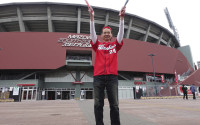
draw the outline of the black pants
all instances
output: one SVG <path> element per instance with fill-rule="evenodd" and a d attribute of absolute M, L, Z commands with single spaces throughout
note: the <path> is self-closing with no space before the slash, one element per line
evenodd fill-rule
<path fill-rule="evenodd" d="M 188 98 L 187 92 L 182 93 L 184 94 L 183 99 L 185 99 L 185 96 L 187 100 Z"/>
<path fill-rule="evenodd" d="M 108 99 L 110 106 L 110 113 L 111 125 L 120 125 L 119 107 L 117 106 L 119 105 L 118 100 L 118 76 L 114 75 L 101 75 L 99 76 L 94 76 L 94 111 L 96 123 L 96 125 L 104 125 L 103 119 L 103 115 L 104 99 L 104 90 L 106 89 L 108 97 Z"/>
<path fill-rule="evenodd" d="M 195 92 L 192 92 L 193 96 L 193 99 L 196 99 L 195 94 Z"/>

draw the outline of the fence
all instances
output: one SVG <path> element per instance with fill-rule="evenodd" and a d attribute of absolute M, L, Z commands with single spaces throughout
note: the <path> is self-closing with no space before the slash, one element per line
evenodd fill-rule
<path fill-rule="evenodd" d="M 144 97 L 148 97 L 161 96 L 159 97 L 166 96 L 177 96 L 181 95 L 179 86 L 175 85 L 170 85 L 172 86 L 168 85 L 144 85 L 146 86 L 142 85 L 144 86 L 140 86 L 137 88 L 136 86 L 136 95 L 138 94 Z"/>
<path fill-rule="evenodd" d="M 157 96 L 161 97 L 166 96 L 182 96 L 183 94 L 182 90 L 182 86 L 180 85 L 145 85 L 147 86 L 142 85 L 144 86 L 139 86 L 138 89 L 136 87 L 136 95 L 138 94 L 143 97 L 153 97 Z M 199 95 L 200 94 L 199 89 L 200 88 L 196 87 L 196 95 Z M 188 95 L 192 95 L 191 91 L 190 90 L 190 86 L 188 86 Z"/>

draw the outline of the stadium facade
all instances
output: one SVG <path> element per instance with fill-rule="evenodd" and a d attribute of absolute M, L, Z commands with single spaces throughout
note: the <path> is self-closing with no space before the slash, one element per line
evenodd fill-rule
<path fill-rule="evenodd" d="M 1 92 L 9 91 L 14 93 L 13 88 L 20 87 L 20 93 L 22 100 L 36 100 L 75 99 L 83 98 L 86 99 L 93 99 L 93 66 L 95 58 L 95 53 L 92 49 L 90 44 L 89 27 L 89 16 L 87 7 L 83 5 L 43 2 L 45 3 L 13 3 L 0 5 L 0 81 Z M 154 22 L 132 14 L 125 14 L 125 26 L 124 45 L 118 54 L 119 90 L 119 98 L 135 98 L 137 93 L 141 88 L 143 96 L 152 96 L 157 94 L 157 92 L 161 91 L 160 86 L 165 89 L 170 84 L 174 83 L 175 71 L 179 74 L 190 73 L 194 71 L 191 53 L 189 47 L 180 47 L 180 43 L 170 31 Z M 97 35 L 101 35 L 101 29 L 105 26 L 110 26 L 113 30 L 114 37 L 116 37 L 118 30 L 118 26 L 119 20 L 118 11 L 99 7 L 93 7 L 95 12 L 95 26 Z M 145 91 L 158 86 L 155 91 Z M 154 57 L 149 56 L 149 54 L 154 54 Z M 153 68 L 155 71 L 155 79 L 154 77 Z M 101 40 L 100 36 L 97 37 Z"/>

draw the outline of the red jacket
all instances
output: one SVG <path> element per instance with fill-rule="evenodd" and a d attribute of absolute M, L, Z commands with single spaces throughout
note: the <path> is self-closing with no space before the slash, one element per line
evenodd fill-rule
<path fill-rule="evenodd" d="M 103 75 L 110 75 L 108 74 L 118 75 L 117 66 L 117 53 L 121 48 L 123 44 L 123 40 L 120 45 L 117 41 L 116 39 L 114 42 L 100 42 L 99 43 L 98 38 L 96 42 L 94 45 L 92 41 L 91 40 L 91 44 L 93 49 L 96 53 L 95 59 L 94 70 L 94 76 Z"/>

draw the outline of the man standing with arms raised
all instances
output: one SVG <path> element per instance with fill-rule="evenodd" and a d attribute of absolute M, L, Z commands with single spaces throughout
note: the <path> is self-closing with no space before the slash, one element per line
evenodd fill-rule
<path fill-rule="evenodd" d="M 93 82 L 94 90 L 94 111 L 96 123 L 96 125 L 104 125 L 103 118 L 104 96 L 104 89 L 106 89 L 110 106 L 110 113 L 111 125 L 120 125 L 119 107 L 118 96 L 118 81 L 117 60 L 117 54 L 118 52 L 121 48 L 123 44 L 124 26 L 125 5 L 121 10 L 119 15 L 120 15 L 119 31 L 117 37 L 116 41 L 111 42 L 112 36 L 112 30 L 111 28 L 107 26 L 102 29 L 102 33 L 101 36 L 104 42 L 100 42 L 97 38 L 94 22 L 94 12 L 92 8 L 93 7 L 88 7 L 88 9 L 90 16 L 90 28 L 91 44 L 93 49 L 96 53 L 95 59 L 94 70 L 94 84 Z"/>

